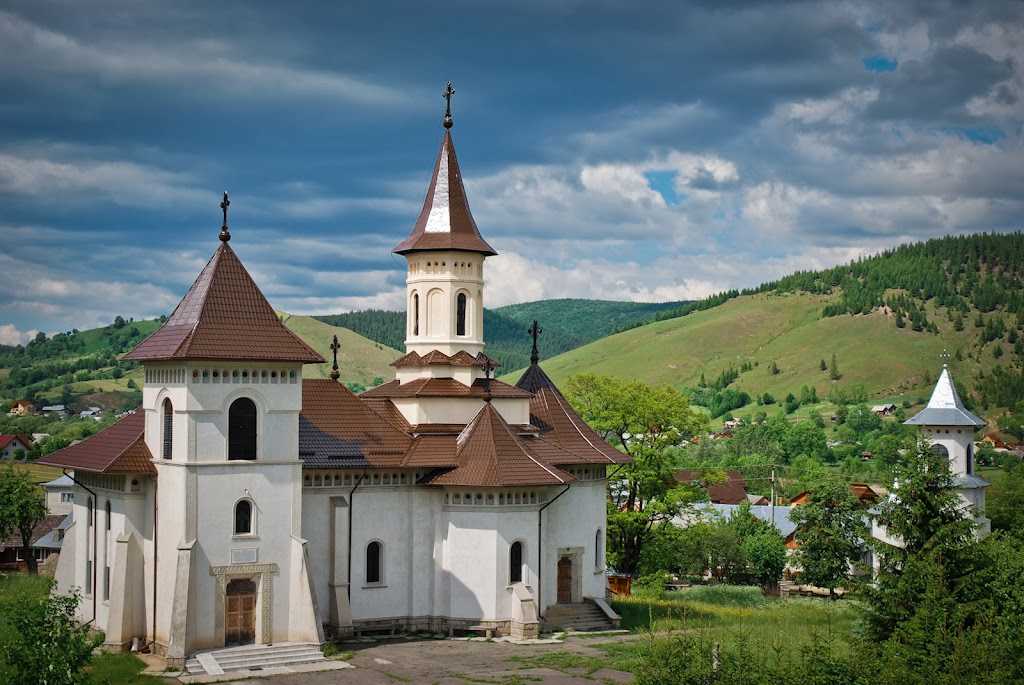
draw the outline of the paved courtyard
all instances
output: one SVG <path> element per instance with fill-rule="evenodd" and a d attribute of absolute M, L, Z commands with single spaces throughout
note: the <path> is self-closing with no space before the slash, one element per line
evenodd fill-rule
<path fill-rule="evenodd" d="M 624 634 L 568 638 L 555 644 L 516 644 L 505 642 L 400 638 L 348 643 L 339 646 L 347 661 L 355 667 L 342 670 L 279 676 L 245 681 L 252 683 L 265 682 L 269 685 L 396 685 L 403 683 L 434 685 L 464 685 L 471 683 L 567 685 L 632 683 L 632 674 L 603 667 L 594 671 L 594 657 L 607 661 L 607 654 L 593 645 L 635 640 L 636 636 Z"/>

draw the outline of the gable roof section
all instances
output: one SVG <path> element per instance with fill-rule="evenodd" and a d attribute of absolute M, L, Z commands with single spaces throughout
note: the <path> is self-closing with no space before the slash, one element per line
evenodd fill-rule
<path fill-rule="evenodd" d="M 366 467 L 371 468 L 399 467 L 413 443 L 412 438 L 364 403 L 344 386 L 332 379 L 305 379 L 302 385 L 302 409 L 299 419 L 299 456 L 306 468 Z"/>
<path fill-rule="evenodd" d="M 451 250 L 473 252 L 488 256 L 497 255 L 496 251 L 482 238 L 471 214 L 450 131 L 446 130 L 423 207 L 409 237 L 394 248 L 393 253 L 402 254 L 428 250 Z"/>
<path fill-rule="evenodd" d="M 456 439 L 458 466 L 454 469 L 431 478 L 428 482 L 435 485 L 494 487 L 548 485 L 566 484 L 575 480 L 573 476 L 547 463 L 532 447 L 529 439 L 520 438 L 504 420 L 488 401 Z"/>
<path fill-rule="evenodd" d="M 26 434 L 0 434 L 0 449 L 4 449 L 15 440 L 19 440 L 26 449 L 31 449 L 31 440 Z"/>
<path fill-rule="evenodd" d="M 53 453 L 38 460 L 39 464 L 73 469 L 87 472 L 127 474 L 138 473 L 155 475 L 156 471 L 152 463 L 152 455 L 145 442 L 145 412 L 140 409 L 124 417 L 105 429 L 81 442 Z"/>
<path fill-rule="evenodd" d="M 538 364 L 531 364 L 515 386 L 533 394 L 530 404 L 530 422 L 540 430 L 541 438 L 576 456 L 575 462 L 556 462 L 563 463 L 618 464 L 632 462 L 631 458 L 610 445 L 583 421 Z"/>
<path fill-rule="evenodd" d="M 959 397 L 947 368 L 945 366 L 936 384 L 930 399 L 925 409 L 903 422 L 908 425 L 947 426 L 963 426 L 980 427 L 988 424 L 965 408 Z"/>
<path fill-rule="evenodd" d="M 227 242 L 223 241 L 167 321 L 152 335 L 124 356 L 124 360 L 145 361 L 179 359 L 227 359 L 319 363 L 325 360 L 297 336 L 286 328 Z"/>
<path fill-rule="evenodd" d="M 738 470 L 725 470 L 724 472 L 727 477 L 726 481 L 719 483 L 708 485 L 706 489 L 709 501 L 715 504 L 740 504 L 748 500 L 745 478 Z M 674 480 L 681 483 L 689 483 L 699 478 L 702 472 L 695 470 L 683 470 L 673 473 Z"/>
<path fill-rule="evenodd" d="M 403 384 L 396 380 L 378 386 L 362 393 L 359 397 L 372 400 L 417 397 L 436 397 L 440 398 L 469 397 L 484 398 L 487 394 L 484 389 L 485 379 L 476 379 L 471 387 L 451 378 L 420 378 Z M 490 379 L 490 396 L 494 398 L 523 398 L 530 397 L 529 393 L 501 381 Z"/>

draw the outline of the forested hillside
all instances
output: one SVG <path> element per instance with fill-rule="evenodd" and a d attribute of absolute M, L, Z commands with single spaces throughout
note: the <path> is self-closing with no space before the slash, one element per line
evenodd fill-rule
<path fill-rule="evenodd" d="M 573 299 L 558 299 L 512 305 L 483 311 L 487 354 L 499 362 L 505 371 L 521 368 L 528 364 L 532 342 L 527 330 L 535 318 L 542 329 L 542 355 L 547 356 L 557 355 L 606 336 L 653 321 L 658 313 L 677 308 L 685 302 L 645 303 Z M 315 316 L 320 321 L 349 329 L 369 339 L 398 350 L 404 350 L 405 328 L 405 313 L 379 310 L 369 310 L 342 314 Z"/>

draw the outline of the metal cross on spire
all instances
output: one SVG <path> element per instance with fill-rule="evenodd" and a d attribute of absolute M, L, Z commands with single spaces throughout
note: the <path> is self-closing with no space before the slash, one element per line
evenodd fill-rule
<path fill-rule="evenodd" d="M 446 100 L 446 110 L 443 124 L 446 129 L 450 129 L 453 125 L 450 106 L 451 96 L 456 92 L 449 80 L 446 89 L 442 95 Z"/>
<path fill-rule="evenodd" d="M 943 360 L 943 364 L 944 368 L 947 366 L 948 360 L 950 356 L 947 350 L 947 349 L 944 348 L 942 353 L 940 356 Z"/>
<path fill-rule="evenodd" d="M 225 242 L 229 241 L 231 237 L 228 230 L 227 215 L 230 202 L 227 191 L 224 191 L 223 199 L 220 205 L 223 212 L 223 222 L 220 234 L 220 240 Z"/>
<path fill-rule="evenodd" d="M 531 355 L 531 364 L 537 364 L 539 360 L 539 356 L 537 344 L 538 336 L 543 332 L 541 328 L 539 328 L 537 320 L 534 320 L 532 325 L 528 332 L 532 335 L 533 345 Z"/>
<path fill-rule="evenodd" d="M 340 348 L 337 335 L 334 335 L 332 344 L 329 346 L 333 353 L 333 361 L 332 370 L 329 376 L 334 380 L 339 380 L 340 375 L 337 358 L 338 351 Z"/>
<path fill-rule="evenodd" d="M 490 401 L 490 375 L 493 371 L 495 367 L 492 360 L 486 356 L 484 359 L 483 369 L 485 376 L 484 391 L 486 395 L 485 400 Z"/>

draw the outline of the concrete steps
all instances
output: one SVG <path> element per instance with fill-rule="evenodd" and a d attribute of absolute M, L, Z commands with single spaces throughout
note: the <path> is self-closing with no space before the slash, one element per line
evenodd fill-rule
<path fill-rule="evenodd" d="M 186 661 L 186 669 L 190 675 L 220 675 L 227 672 L 244 671 L 253 671 L 257 673 L 262 670 L 274 667 L 289 667 L 301 664 L 311 664 L 327 661 L 318 645 L 306 643 L 279 643 L 272 645 L 249 645 L 208 650 L 193 655 Z"/>
<path fill-rule="evenodd" d="M 570 630 L 584 632 L 605 631 L 614 630 L 618 628 L 597 605 L 591 602 L 584 602 L 571 604 L 557 604 L 549 607 L 542 620 L 542 629 L 546 632 L 558 630 Z"/>

